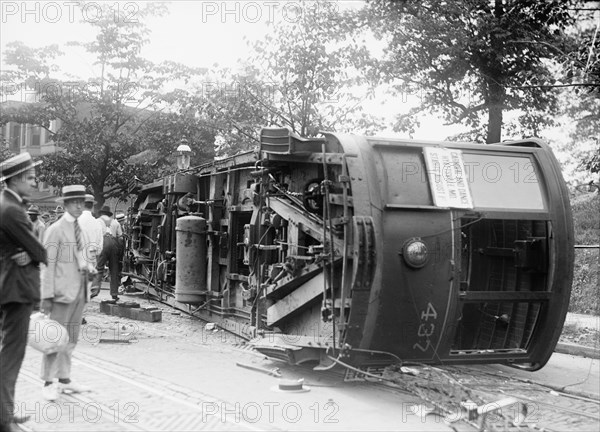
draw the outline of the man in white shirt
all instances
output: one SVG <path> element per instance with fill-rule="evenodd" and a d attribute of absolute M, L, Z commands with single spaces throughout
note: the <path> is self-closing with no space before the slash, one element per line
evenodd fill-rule
<path fill-rule="evenodd" d="M 100 220 L 95 218 L 92 214 L 93 205 L 95 204 L 94 196 L 90 194 L 86 194 L 84 208 L 81 215 L 78 219 L 81 229 L 87 233 L 90 240 L 90 244 L 86 250 L 90 255 L 89 259 L 95 261 L 96 263 L 102 251 L 103 245 L 104 225 Z M 91 292 L 91 297 L 97 296 L 100 290 L 100 286 L 92 285 Z"/>

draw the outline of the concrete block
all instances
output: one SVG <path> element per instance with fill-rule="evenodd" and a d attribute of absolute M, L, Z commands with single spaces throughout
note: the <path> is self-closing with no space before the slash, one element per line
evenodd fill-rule
<path fill-rule="evenodd" d="M 162 319 L 162 311 L 154 307 L 146 308 L 141 308 L 138 303 L 128 302 L 122 304 L 111 301 L 102 301 L 100 304 L 100 312 L 110 315 L 116 316 L 129 319 L 150 322 L 160 322 Z"/>

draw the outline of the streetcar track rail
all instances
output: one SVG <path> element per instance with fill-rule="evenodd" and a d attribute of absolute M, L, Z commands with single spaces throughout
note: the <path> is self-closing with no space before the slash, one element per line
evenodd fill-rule
<path fill-rule="evenodd" d="M 235 422 L 206 411 L 207 407 L 226 407 L 233 411 L 233 406 L 225 401 L 197 391 L 143 373 L 128 367 L 109 361 L 99 359 L 91 355 L 78 352 L 73 354 L 73 363 L 79 370 L 87 369 L 88 382 L 94 383 L 109 382 L 113 385 L 109 389 L 103 388 L 100 392 L 87 393 L 62 393 L 58 401 L 49 403 L 56 403 L 58 408 L 63 405 L 81 408 L 92 408 L 100 412 L 95 416 L 101 419 L 104 424 L 109 424 L 110 428 L 101 430 L 119 431 L 224 430 L 259 431 L 276 429 L 273 425 L 255 424 L 237 418 Z M 25 381 L 41 388 L 42 382 L 31 370 L 31 365 L 25 365 L 21 369 L 21 376 Z M 40 429 L 31 429 L 29 425 L 24 425 L 23 430 L 34 431 Z M 153 414 L 141 416 L 141 412 Z M 79 417 L 80 424 L 84 421 Z"/>
<path fill-rule="evenodd" d="M 540 407 L 550 408 L 554 411 L 558 411 L 600 422 L 600 411 L 591 413 L 573 408 L 559 406 L 555 403 L 546 402 L 511 391 L 503 391 L 491 392 L 482 386 L 463 384 L 469 390 L 486 396 L 486 402 L 492 403 L 501 397 L 514 397 L 526 405 L 536 404 L 536 413 L 540 413 Z M 452 405 L 456 407 L 460 401 L 450 400 L 439 403 L 427 397 L 426 393 L 408 390 L 400 383 L 393 379 L 386 379 L 383 375 L 379 376 L 375 375 L 371 376 L 365 371 L 362 381 L 378 387 L 382 387 L 395 391 L 417 396 L 449 415 L 456 415 L 456 411 L 444 409 L 444 406 Z M 535 392 L 546 396 L 550 391 L 554 392 L 554 397 L 559 397 L 575 399 L 580 402 L 600 408 L 600 401 L 588 398 L 566 391 L 562 388 L 545 385 L 528 380 L 511 377 L 513 388 L 516 382 L 539 387 Z M 503 375 L 479 371 L 465 366 L 461 368 L 453 366 L 445 370 L 426 366 L 432 369 L 437 369 L 452 376 L 466 373 L 471 374 L 485 375 L 491 378 L 500 379 L 508 379 Z M 525 429 L 553 431 L 552 427 L 548 426 L 541 427 L 538 423 L 531 423 L 516 421 L 511 425 L 517 430 Z M 171 338 L 185 338 L 189 335 L 165 330 L 151 329 L 155 332 Z M 227 346 L 231 349 L 252 353 L 264 358 L 263 356 L 242 343 L 240 348 L 234 345 Z M 339 378 L 343 378 L 344 370 L 331 371 Z M 479 428 L 478 422 L 460 419 L 474 427 Z M 186 343 L 209 348 L 210 344 L 199 344 L 186 340 Z M 505 418 L 503 418 L 502 428 L 493 430 L 507 430 Z M 501 413 L 495 417 L 502 417 Z"/>
<path fill-rule="evenodd" d="M 518 416 L 509 419 L 502 413 L 491 415 L 487 425 L 489 430 L 541 430 L 548 431 L 564 429 L 565 425 L 556 419 L 557 413 L 570 417 L 572 422 L 588 425 L 593 424 L 598 425 L 600 421 L 600 401 L 584 397 L 570 392 L 564 387 L 554 387 L 519 378 L 477 370 L 465 367 L 450 367 L 438 371 L 452 377 L 458 383 L 463 375 L 483 377 L 484 376 L 498 380 L 510 379 L 509 388 L 503 391 L 497 383 L 492 385 L 499 391 L 493 392 L 489 391 L 490 385 L 482 385 L 461 383 L 461 387 L 482 397 L 481 402 L 491 403 L 505 397 L 514 397 L 527 406 L 536 408 L 528 416 L 529 421 L 533 415 L 548 415 L 549 420 L 538 422 L 519 421 Z M 456 411 L 447 410 L 447 406 L 458 407 L 460 399 L 449 397 L 443 401 L 436 400 L 430 396 L 434 389 L 415 391 L 415 388 L 407 388 L 402 382 L 386 379 L 383 375 L 379 378 L 375 376 L 367 380 L 365 374 L 363 381 L 397 392 L 408 393 L 418 397 L 428 403 L 435 406 L 442 412 L 456 416 Z M 186 332 L 158 329 L 153 326 L 140 325 L 139 329 L 150 337 L 157 334 L 169 338 L 185 339 L 187 344 L 208 348 L 213 347 L 214 343 L 197 343 L 189 340 L 194 336 Z M 110 364 L 110 369 L 114 369 L 116 365 L 76 352 L 74 360 L 98 372 L 107 373 L 106 366 Z M 589 411 L 561 405 L 556 398 L 552 403 L 537 399 L 534 395 L 567 399 L 586 405 Z M 265 358 L 244 342 L 226 345 L 227 349 L 238 350 Z M 156 393 L 158 388 L 163 389 L 173 388 L 169 383 L 157 381 L 155 377 L 151 379 L 154 384 L 147 389 Z M 175 391 L 169 399 L 174 402 L 182 400 Z M 115 373 L 113 377 L 126 381 L 129 380 L 120 373 Z M 520 386 L 536 387 L 536 389 L 528 388 L 529 394 L 523 391 L 519 392 Z M 460 419 L 478 429 L 478 424 L 467 419 Z M 196 394 L 198 401 L 207 395 Z M 405 379 L 415 378 L 402 375 Z M 203 321 L 191 315 L 192 319 Z M 494 418 L 499 421 L 492 425 Z M 340 376 L 339 370 L 335 375 Z"/>
<path fill-rule="evenodd" d="M 81 406 L 93 406 L 100 409 L 103 415 L 102 417 L 118 419 L 118 424 L 126 430 L 135 431 L 146 431 L 146 429 L 141 427 L 127 417 L 125 413 L 116 412 L 108 406 L 95 400 L 93 400 L 87 397 L 82 393 L 63 393 L 61 396 L 69 401 L 75 401 L 81 403 Z M 24 379 L 32 384 L 41 386 L 42 380 L 26 369 L 22 368 L 21 373 Z M 32 431 L 34 430 L 24 425 L 19 426 L 24 430 L 28 431 Z"/>
<path fill-rule="evenodd" d="M 444 371 L 468 390 L 482 397 L 488 402 L 494 402 L 501 398 L 512 397 L 522 402 L 529 410 L 525 420 L 521 419 L 512 425 L 516 427 L 548 431 L 573 430 L 575 425 L 579 426 L 578 430 L 595 430 L 600 423 L 600 401 L 563 391 L 557 391 L 551 386 L 521 379 L 479 370 L 465 366 L 461 368 L 455 366 Z M 514 419 L 519 420 L 517 413 L 513 409 Z M 505 417 L 505 413 L 501 413 L 500 418 Z M 468 380 L 475 381 L 485 381 L 473 383 Z M 489 388 L 496 388 L 493 393 Z M 548 401 L 549 396 L 553 401 Z M 570 406 L 575 403 L 576 407 Z M 592 429 L 581 429 L 588 427 Z"/>
<path fill-rule="evenodd" d="M 225 404 L 226 402 L 205 394 L 153 377 L 147 375 L 119 365 L 99 359 L 90 355 L 81 353 L 75 353 L 73 359 L 75 363 L 119 380 L 127 384 L 138 388 L 181 406 L 185 407 L 200 414 L 205 414 L 200 403 L 221 404 Z M 254 431 L 263 430 L 248 423 L 243 425 L 245 429 Z M 112 372 L 106 368 L 114 369 L 117 368 L 121 372 Z M 136 378 L 128 378 L 125 374 L 136 376 Z M 142 380 L 152 384 L 143 384 Z"/>
<path fill-rule="evenodd" d="M 446 369 L 424 365 L 425 377 L 384 372 L 379 375 L 365 372 L 362 376 L 364 382 L 387 388 L 394 392 L 410 393 L 424 401 L 424 405 L 415 406 L 415 414 L 424 416 L 432 414 L 443 417 L 448 424 L 460 421 L 468 424 L 479 430 L 502 431 L 542 430 L 546 432 L 568 430 L 586 430 L 595 431 L 600 423 L 600 401 L 563 391 L 556 391 L 553 387 L 531 381 L 478 370 L 473 368 L 450 366 Z M 487 418 L 482 422 L 481 418 L 470 418 L 467 410 L 463 409 L 461 402 L 474 403 L 473 399 L 479 399 L 478 406 L 488 406 L 489 412 L 484 413 Z M 498 405 L 507 399 L 513 399 L 521 403 L 513 406 L 498 409 Z M 560 398 L 582 405 L 584 409 L 573 408 L 559 403 Z M 469 379 L 477 379 L 484 375 L 488 381 L 483 383 L 469 383 Z M 544 398 L 553 397 L 552 403 L 530 396 L 533 394 Z M 492 381 L 512 380 L 502 385 Z M 489 391 L 495 387 L 495 392 Z M 447 380 L 443 382 L 442 376 Z"/>

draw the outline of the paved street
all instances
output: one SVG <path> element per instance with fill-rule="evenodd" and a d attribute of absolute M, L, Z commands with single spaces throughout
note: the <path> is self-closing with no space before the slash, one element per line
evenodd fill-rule
<path fill-rule="evenodd" d="M 17 387 L 17 404 L 21 413 L 33 416 L 23 427 L 35 431 L 105 431 L 146 430 L 150 431 L 221 430 L 415 430 L 432 430 L 449 431 L 451 427 L 431 416 L 423 420 L 411 412 L 411 406 L 420 402 L 416 397 L 361 382 L 345 382 L 338 376 L 270 361 L 241 347 L 239 339 L 222 331 L 205 331 L 202 324 L 164 308 L 162 323 L 133 322 L 98 313 L 98 302 L 96 298 L 88 307 L 83 338 L 74 354 L 73 379 L 93 387 L 93 392 L 76 395 L 64 395 L 54 404 L 41 399 L 41 381 L 38 377 L 41 354 L 29 349 Z M 281 391 L 279 378 L 238 366 L 237 363 L 269 369 L 279 368 L 284 379 L 293 380 L 304 379 L 303 392 Z M 99 342 L 100 335 L 107 340 L 115 332 L 121 332 L 113 343 Z M 130 343 L 118 342 L 119 338 L 129 338 L 134 333 Z"/>
<path fill-rule="evenodd" d="M 97 297 L 88 307 L 82 340 L 75 351 L 73 378 L 92 387 L 91 393 L 64 395 L 54 404 L 41 399 L 41 381 L 39 377 L 41 354 L 29 348 L 17 388 L 17 406 L 20 412 L 33 417 L 22 428 L 32 431 L 125 431 L 252 430 L 354 430 L 358 431 L 403 430 L 453 430 L 437 416 L 418 417 L 411 408 L 422 403 L 417 397 L 391 388 L 364 382 L 345 382 L 339 374 L 320 372 L 271 361 L 245 348 L 241 340 L 221 330 L 206 330 L 203 323 L 162 306 L 163 318 L 161 322 L 152 323 L 128 320 L 99 313 Z M 598 361 L 555 354 L 545 368 L 532 374 L 501 366 L 477 366 L 475 370 L 544 383 L 590 395 L 598 399 L 600 378 Z M 283 391 L 278 387 L 281 379 L 240 365 L 263 368 L 269 372 L 276 368 L 286 380 L 304 379 L 303 392 Z M 474 430 L 469 424 L 455 423 L 459 430 Z M 133 296 L 123 298 L 149 304 L 146 300 Z M 99 298 L 107 298 L 104 290 Z"/>

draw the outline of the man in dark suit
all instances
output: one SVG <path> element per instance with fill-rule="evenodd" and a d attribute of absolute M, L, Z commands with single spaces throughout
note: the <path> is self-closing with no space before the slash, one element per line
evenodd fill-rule
<path fill-rule="evenodd" d="M 0 193 L 0 320 L 1 324 L 0 343 L 0 432 L 19 430 L 15 423 L 26 421 L 27 417 L 14 417 L 14 399 L 16 382 L 26 349 L 30 316 L 34 307 L 40 300 L 40 273 L 39 264 L 47 261 L 45 249 L 33 233 L 32 226 L 24 206 L 24 198 L 28 197 L 37 185 L 35 168 L 40 162 L 33 162 L 29 153 L 23 153 L 0 163 L 0 182 L 5 182 L 6 186 Z"/>

